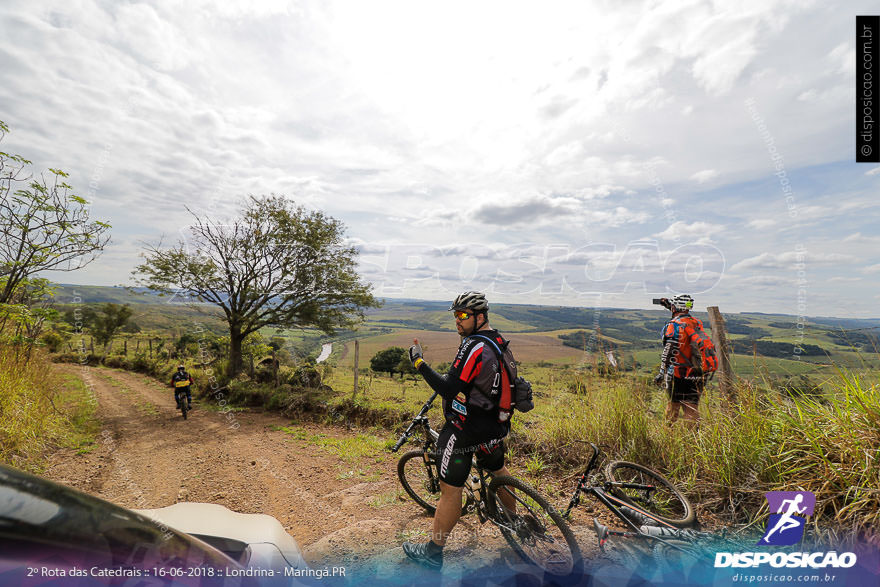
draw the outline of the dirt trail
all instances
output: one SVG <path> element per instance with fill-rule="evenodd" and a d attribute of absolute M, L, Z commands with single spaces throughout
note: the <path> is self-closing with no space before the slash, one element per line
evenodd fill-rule
<path fill-rule="evenodd" d="M 305 557 L 311 567 L 340 566 L 369 573 L 378 561 L 404 572 L 411 566 L 399 546 L 409 535 L 424 540 L 432 520 L 403 493 L 396 476 L 397 456 L 380 449 L 354 460 L 346 452 L 345 440 L 354 438 L 359 432 L 337 427 L 295 423 L 274 414 L 251 411 L 223 414 L 214 406 L 196 402 L 186 422 L 175 408 L 171 390 L 145 376 L 117 370 L 56 365 L 57 370 L 89 379 L 96 394 L 101 428 L 95 449 L 81 454 L 71 450 L 57 454 L 45 476 L 129 508 L 159 508 L 183 501 L 218 503 L 238 512 L 268 514 L 278 519 L 303 548 Z M 447 550 L 444 576 L 458 567 L 463 571 L 513 556 L 496 529 L 479 525 L 474 515 L 461 520 Z"/>

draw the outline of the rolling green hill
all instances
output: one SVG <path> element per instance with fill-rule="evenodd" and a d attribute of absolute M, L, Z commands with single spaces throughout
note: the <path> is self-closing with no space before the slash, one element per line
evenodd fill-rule
<path fill-rule="evenodd" d="M 660 333 L 669 316 L 667 310 L 562 307 L 512 304 L 492 304 L 491 323 L 518 345 L 524 362 L 557 363 L 561 365 L 596 362 L 589 357 L 611 351 L 627 365 L 636 365 L 639 371 L 648 372 L 658 363 Z M 725 318 L 734 353 L 733 362 L 738 373 L 756 375 L 759 371 L 782 376 L 824 373 L 836 365 L 841 367 L 879 369 L 877 336 L 880 331 L 880 319 L 856 320 L 825 317 L 809 318 L 802 329 L 798 329 L 797 319 L 789 315 L 750 313 L 729 313 Z M 448 311 L 448 302 L 386 298 L 382 307 L 368 310 L 364 324 L 354 331 L 341 331 L 329 337 L 313 329 L 286 331 L 264 328 L 263 336 L 281 336 L 288 339 L 289 347 L 301 355 L 315 354 L 323 342 L 336 342 L 332 359 L 344 365 L 353 363 L 350 340 L 359 339 L 364 353 L 393 344 L 400 345 L 415 337 L 437 341 L 451 339 L 441 345 L 455 347 L 454 323 Z M 217 309 L 208 305 L 191 306 L 176 298 L 159 296 L 141 288 L 59 285 L 54 298 L 60 310 L 79 304 L 94 305 L 109 302 L 130 304 L 134 312 L 133 320 L 142 330 L 156 336 L 179 337 L 198 322 L 217 334 L 224 335 L 225 325 Z M 708 331 L 710 327 L 706 313 L 694 312 Z"/>

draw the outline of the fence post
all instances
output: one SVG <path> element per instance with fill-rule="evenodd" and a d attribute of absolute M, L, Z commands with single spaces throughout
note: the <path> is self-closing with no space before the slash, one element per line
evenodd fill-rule
<path fill-rule="evenodd" d="M 153 355 L 152 338 L 150 338 L 148 339 L 149 349 L 149 355 L 151 361 L 153 359 Z"/>
<path fill-rule="evenodd" d="M 127 339 L 124 339 L 124 355 L 127 356 Z"/>
<path fill-rule="evenodd" d="M 353 342 L 355 343 L 354 357 L 354 374 L 353 395 L 353 399 L 356 398 L 358 388 L 359 362 L 359 342 L 357 339 Z"/>
<path fill-rule="evenodd" d="M 723 396 L 729 399 L 735 399 L 734 377 L 730 362 L 730 349 L 725 321 L 717 306 L 712 306 L 707 308 L 711 329 L 711 337 L 715 346 L 718 357 L 718 378 L 719 388 Z"/>

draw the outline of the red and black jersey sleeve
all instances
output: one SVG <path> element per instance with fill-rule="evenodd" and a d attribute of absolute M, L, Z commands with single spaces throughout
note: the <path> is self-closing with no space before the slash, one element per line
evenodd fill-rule
<path fill-rule="evenodd" d="M 450 400 L 466 390 L 480 373 L 483 366 L 483 352 L 484 343 L 471 339 L 467 339 L 462 344 L 448 372 L 444 375 L 440 375 L 425 363 L 420 364 L 419 371 L 433 390 L 438 392 L 444 399 Z"/>

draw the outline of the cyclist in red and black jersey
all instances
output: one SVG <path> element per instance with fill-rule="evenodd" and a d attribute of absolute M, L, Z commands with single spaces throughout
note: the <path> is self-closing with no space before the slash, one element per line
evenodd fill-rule
<path fill-rule="evenodd" d="M 501 367 L 493 345 L 503 346 L 504 340 L 498 332 L 490 327 L 488 320 L 488 303 L 483 293 L 469 291 L 458 296 L 449 308 L 454 312 L 456 327 L 463 340 L 447 374 L 440 375 L 425 362 L 418 341 L 410 348 L 410 357 L 414 366 L 427 382 L 443 398 L 443 410 L 446 421 L 438 440 L 441 494 L 434 517 L 432 539 L 425 543 L 403 543 L 403 549 L 409 557 L 429 567 L 438 568 L 442 567 L 442 553 L 448 537 L 460 517 L 463 487 L 470 471 L 474 453 L 482 466 L 494 475 L 508 475 L 504 462 L 504 444 L 502 439 L 508 434 L 510 425 L 507 415 L 500 412 L 497 397 L 493 397 L 493 382 Z M 515 502 L 510 494 L 500 497 L 510 511 L 514 510 Z"/>

